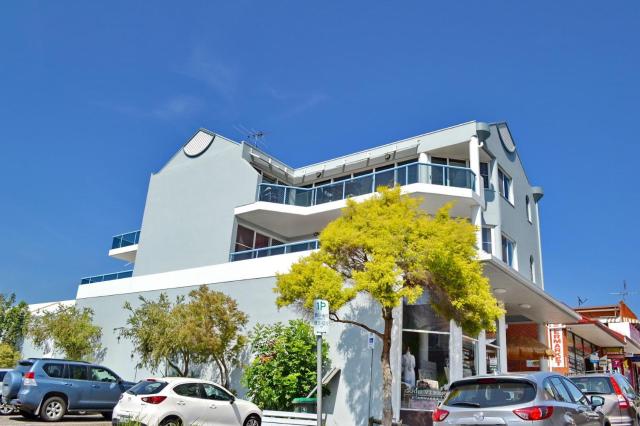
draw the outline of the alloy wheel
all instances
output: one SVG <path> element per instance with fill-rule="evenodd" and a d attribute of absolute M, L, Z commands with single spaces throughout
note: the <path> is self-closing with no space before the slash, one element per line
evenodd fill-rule
<path fill-rule="evenodd" d="M 254 417 L 250 417 L 245 424 L 245 426 L 260 426 L 259 420 Z"/>
<path fill-rule="evenodd" d="M 62 414 L 63 408 L 61 403 L 57 401 L 51 401 L 45 408 L 45 412 L 48 418 L 55 419 L 56 419 L 62 416 Z"/>

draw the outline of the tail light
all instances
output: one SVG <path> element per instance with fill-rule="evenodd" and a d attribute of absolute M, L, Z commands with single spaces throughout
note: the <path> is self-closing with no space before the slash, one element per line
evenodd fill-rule
<path fill-rule="evenodd" d="M 37 386 L 37 383 L 35 379 L 35 373 L 32 371 L 24 374 L 23 379 L 23 385 L 26 386 Z"/>
<path fill-rule="evenodd" d="M 552 416 L 553 412 L 553 406 L 535 406 L 513 410 L 513 413 L 519 417 L 524 420 L 543 420 L 548 418 Z"/>
<path fill-rule="evenodd" d="M 618 400 L 619 408 L 621 409 L 625 409 L 629 408 L 629 402 L 625 396 L 623 394 L 620 387 L 616 381 L 614 377 L 610 377 L 610 381 L 611 383 Z"/>
<path fill-rule="evenodd" d="M 449 412 L 440 408 L 438 408 L 433 412 L 432 416 L 432 420 L 435 422 L 439 422 L 444 421 L 449 414 Z"/>
<path fill-rule="evenodd" d="M 143 402 L 145 402 L 151 404 L 159 404 L 164 401 L 167 397 L 165 396 L 148 396 L 150 397 L 145 397 L 141 398 Z"/>

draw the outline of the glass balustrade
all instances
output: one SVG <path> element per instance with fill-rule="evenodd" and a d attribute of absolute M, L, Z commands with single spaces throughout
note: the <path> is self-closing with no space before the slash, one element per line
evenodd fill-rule
<path fill-rule="evenodd" d="M 140 230 L 135 231 L 119 235 L 113 237 L 112 246 L 111 248 L 114 249 L 125 247 L 133 245 L 138 244 L 140 236 Z"/>
<path fill-rule="evenodd" d="M 463 188 L 475 189 L 475 175 L 471 169 L 453 166 L 423 163 L 412 163 L 406 165 L 384 170 L 353 178 L 312 188 L 305 188 L 266 183 L 259 184 L 257 200 L 275 203 L 300 206 L 306 207 L 344 199 L 351 197 L 372 193 L 379 187 L 383 186 L 390 187 L 397 185 L 403 186 L 415 183 L 424 183 Z"/>
<path fill-rule="evenodd" d="M 106 274 L 98 275 L 82 278 L 80 284 L 88 284 L 114 280 L 125 278 L 128 278 L 132 276 L 132 270 L 127 270 L 129 271 L 124 271 Z"/>
<path fill-rule="evenodd" d="M 304 241 L 296 242 L 249 250 L 235 252 L 230 254 L 230 262 L 258 258 L 277 255 L 318 249 L 319 245 L 318 240 L 306 240 Z"/>

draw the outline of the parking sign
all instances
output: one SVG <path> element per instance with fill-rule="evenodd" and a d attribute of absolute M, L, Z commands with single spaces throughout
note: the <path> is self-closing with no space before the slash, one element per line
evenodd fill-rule
<path fill-rule="evenodd" d="M 314 300 L 314 334 L 319 335 L 326 334 L 328 330 L 329 321 L 329 302 L 325 300 L 319 299 Z"/>

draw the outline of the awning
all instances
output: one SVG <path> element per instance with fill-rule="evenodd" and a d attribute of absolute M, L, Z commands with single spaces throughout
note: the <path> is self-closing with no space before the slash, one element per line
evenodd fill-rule
<path fill-rule="evenodd" d="M 554 352 L 548 347 L 530 336 L 522 335 L 515 336 L 507 336 L 507 352 L 509 360 L 527 360 L 544 357 L 550 357 L 554 356 Z"/>
<path fill-rule="evenodd" d="M 602 324 L 597 322 L 580 322 L 582 323 L 571 324 L 567 324 L 567 329 L 579 336 L 596 345 L 602 347 L 625 347 L 625 337 L 614 331 Z"/>
<path fill-rule="evenodd" d="M 570 307 L 555 299 L 541 288 L 533 283 L 500 260 L 490 255 L 485 255 L 480 259 L 483 263 L 485 276 L 489 278 L 495 297 L 504 303 L 509 316 L 521 316 L 538 323 L 556 323 L 561 324 L 574 323 L 580 320 L 581 316 L 574 311 Z"/>

